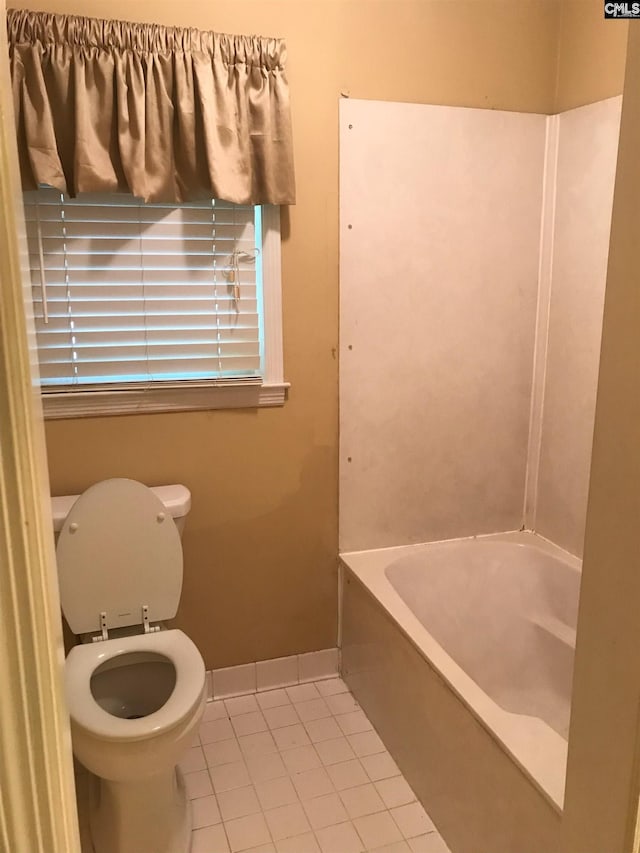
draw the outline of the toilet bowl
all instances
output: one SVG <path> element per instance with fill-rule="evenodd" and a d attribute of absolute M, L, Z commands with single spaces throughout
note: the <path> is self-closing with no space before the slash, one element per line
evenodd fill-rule
<path fill-rule="evenodd" d="M 90 827 L 95 853 L 187 853 L 190 847 L 191 825 L 189 805 L 177 765 L 196 737 L 205 702 L 205 667 L 195 644 L 180 630 L 164 630 L 160 620 L 172 618 L 177 610 L 182 585 L 182 552 L 179 533 L 167 506 L 144 485 L 128 480 L 110 480 L 95 485 L 73 502 L 66 499 L 69 509 L 56 543 L 62 607 L 72 631 L 82 637 L 83 643 L 72 648 L 66 660 L 65 679 L 74 754 L 93 776 L 90 803 Z"/>

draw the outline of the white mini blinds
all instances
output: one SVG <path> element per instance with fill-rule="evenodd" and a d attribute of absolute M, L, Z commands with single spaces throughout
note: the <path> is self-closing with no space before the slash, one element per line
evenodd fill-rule
<path fill-rule="evenodd" d="M 145 204 L 128 195 L 83 196 L 73 199 L 49 189 L 24 194 L 32 288 L 42 386 L 50 391 L 136 387 L 158 382 L 171 383 L 190 381 L 260 379 L 263 371 L 262 214 L 261 206 L 244 206 L 210 200 L 179 205 Z"/>

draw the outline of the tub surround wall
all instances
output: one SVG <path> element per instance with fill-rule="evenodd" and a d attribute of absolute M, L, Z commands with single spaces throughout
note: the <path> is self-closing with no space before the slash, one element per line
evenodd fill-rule
<path fill-rule="evenodd" d="M 340 547 L 343 552 L 526 528 L 536 530 L 574 555 L 582 552 L 621 97 L 549 117 L 433 106 L 347 101 L 341 107 L 341 360 Z"/>
<path fill-rule="evenodd" d="M 558 117 L 558 138 L 548 339 L 538 339 L 537 346 L 546 353 L 544 391 L 541 409 L 537 414 L 541 421 L 541 440 L 538 463 L 537 498 L 532 515 L 525 523 L 572 554 L 582 555 L 585 525 L 608 252 L 622 97 L 618 97 L 566 112 Z"/>
<path fill-rule="evenodd" d="M 345 569 L 343 649 L 343 676 L 385 742 L 418 797 L 425 806 L 453 853 L 514 853 L 537 853 L 557 850 L 561 815 L 528 779 L 393 622 L 387 613 L 354 576 Z"/>
<path fill-rule="evenodd" d="M 542 115 L 353 100 L 341 104 L 341 360 L 340 549 L 346 551 L 515 529 L 521 524 L 526 462 L 535 321 L 546 118 Z"/>

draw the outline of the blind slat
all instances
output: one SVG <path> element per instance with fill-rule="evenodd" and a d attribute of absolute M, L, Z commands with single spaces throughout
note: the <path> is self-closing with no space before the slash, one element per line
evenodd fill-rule
<path fill-rule="evenodd" d="M 209 285 L 224 285 L 230 283 L 227 276 L 232 270 L 227 264 L 217 268 L 215 278 L 212 269 L 193 270 L 186 267 L 181 270 L 154 270 L 152 276 L 138 269 L 128 270 L 110 269 L 107 274 L 102 270 L 89 269 L 85 270 L 76 270 L 72 267 L 67 276 L 63 264 L 58 268 L 48 268 L 48 282 L 52 285 L 89 286 L 95 284 L 101 287 L 105 285 L 131 284 L 140 285 L 143 279 L 146 286 L 169 285 L 178 287 L 188 283 Z M 240 284 L 254 284 L 256 271 L 243 269 L 240 273 Z M 40 281 L 39 267 L 31 270 L 32 284 L 39 285 Z"/>
<path fill-rule="evenodd" d="M 142 238 L 147 241 L 188 239 L 209 241 L 213 239 L 226 241 L 238 239 L 251 243 L 254 237 L 253 225 L 244 224 L 241 234 L 239 227 L 240 223 L 224 223 L 211 220 L 187 223 L 178 221 L 162 222 L 144 222 L 144 232 L 141 236 L 139 220 L 129 221 L 79 220 L 52 218 L 41 212 L 39 219 L 35 213 L 25 209 L 26 226 L 29 234 L 37 232 L 39 223 L 43 241 L 59 239 L 65 237 L 113 240 L 138 240 Z"/>

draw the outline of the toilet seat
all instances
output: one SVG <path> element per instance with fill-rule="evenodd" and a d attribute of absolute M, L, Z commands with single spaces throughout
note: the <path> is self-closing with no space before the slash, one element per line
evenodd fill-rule
<path fill-rule="evenodd" d="M 196 646 L 182 631 L 174 629 L 155 633 L 137 635 L 77 646 L 71 650 L 66 660 L 65 673 L 66 691 L 69 711 L 73 721 L 94 735 L 105 740 L 120 741 L 143 740 L 154 736 L 176 725 L 191 712 L 201 697 L 205 681 L 204 663 Z M 98 704 L 91 692 L 91 676 L 98 666 L 121 655 L 134 652 L 147 652 L 164 656 L 173 664 L 176 674 L 176 682 L 173 692 L 161 708 L 145 717 L 134 719 L 124 719 L 111 715 Z"/>

